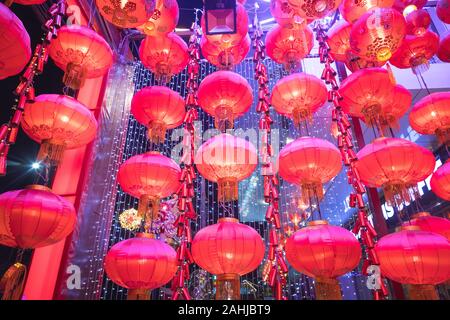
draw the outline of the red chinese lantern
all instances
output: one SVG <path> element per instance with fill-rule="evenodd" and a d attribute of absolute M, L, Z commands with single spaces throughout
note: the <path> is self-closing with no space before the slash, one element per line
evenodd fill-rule
<path fill-rule="evenodd" d="M 450 24 L 450 1 L 448 0 L 438 0 L 437 4 L 436 5 L 436 13 L 440 20 L 447 24 Z"/>
<path fill-rule="evenodd" d="M 144 125 L 148 128 L 148 136 L 151 141 L 158 143 L 164 141 L 167 128 L 168 129 L 172 129 L 177 127 L 182 123 L 185 116 L 185 106 L 184 99 L 176 92 L 166 87 L 160 86 L 144 87 L 137 93 L 134 96 L 131 103 L 131 112 L 138 122 Z"/>
<path fill-rule="evenodd" d="M 234 65 L 238 64 L 244 60 L 250 50 L 251 40 L 249 35 L 247 34 L 241 41 L 238 45 L 231 47 L 224 48 L 216 46 L 208 42 L 207 37 L 202 37 L 200 43 L 203 56 L 212 64 L 222 69 L 230 69 Z"/>
<path fill-rule="evenodd" d="M 405 16 L 414 11 L 423 8 L 427 2 L 427 0 L 395 0 L 393 5 L 392 7 L 403 14 Z"/>
<path fill-rule="evenodd" d="M 131 1 L 125 0 L 96 0 L 96 4 L 99 12 L 105 19 L 114 25 L 121 28 L 135 28 L 145 23 L 153 14 L 155 7 L 155 0 L 135 0 Z"/>
<path fill-rule="evenodd" d="M 270 11 L 276 22 L 281 26 L 285 28 L 303 28 L 313 20 L 311 19 L 305 19 L 300 16 L 297 9 L 291 6 L 288 1 L 282 0 L 270 0 Z"/>
<path fill-rule="evenodd" d="M 430 182 L 431 190 L 439 197 L 445 200 L 450 201 L 450 162 L 448 161 L 437 169 L 433 174 Z"/>
<path fill-rule="evenodd" d="M 152 221 L 156 218 L 159 211 L 159 202 L 161 198 L 167 197 L 175 193 L 179 189 L 180 185 L 181 169 L 173 160 L 154 151 L 134 156 L 125 161 L 120 167 L 117 176 L 118 182 L 124 192 L 139 199 L 138 215 L 145 219 L 146 223 L 146 230 L 148 230 Z"/>
<path fill-rule="evenodd" d="M 44 161 L 48 160 L 53 161 L 56 165 L 61 160 L 64 150 L 77 148 L 85 145 L 92 141 L 95 137 L 97 128 L 97 122 L 91 111 L 85 106 L 72 97 L 54 94 L 44 94 L 36 97 L 34 102 L 25 104 L 24 113 L 21 123 L 22 128 L 27 135 L 35 141 L 41 144 L 41 147 L 37 159 Z"/>
<path fill-rule="evenodd" d="M 320 19 L 324 17 L 329 13 L 337 9 L 341 1 L 342 0 L 287 0 L 288 3 L 297 11 L 299 16 L 305 19 Z"/>
<path fill-rule="evenodd" d="M 406 32 L 406 23 L 402 14 L 395 10 L 390 8 L 377 8 L 364 14 L 353 24 L 350 35 L 350 40 L 351 46 L 357 55 L 367 60 L 374 61 L 388 61 L 401 44 Z"/>
<path fill-rule="evenodd" d="M 406 90 L 402 90 L 402 87 L 398 86 L 396 91 L 390 77 L 388 71 L 381 68 L 369 68 L 360 70 L 354 72 L 342 82 L 339 92 L 343 98 L 341 105 L 344 111 L 352 116 L 363 119 L 369 125 L 381 128 L 391 123 L 391 116 L 395 116 L 397 119 L 401 117 L 409 106 L 411 102 L 411 96 Z M 398 92 L 401 96 L 409 97 L 408 99 L 396 100 L 394 93 Z M 397 110 L 394 109 L 397 104 Z"/>
<path fill-rule="evenodd" d="M 321 300 L 341 300 L 342 298 L 339 283 L 336 278 L 349 272 L 357 266 L 361 258 L 361 248 L 359 242 L 351 232 L 341 227 L 329 225 L 327 221 L 321 220 L 309 222 L 307 227 L 301 229 L 288 238 L 286 244 L 286 258 L 293 268 L 299 272 L 315 278 L 315 285 L 316 299 Z"/>
<path fill-rule="evenodd" d="M 213 73 L 204 78 L 200 84 L 198 91 L 198 102 L 202 109 L 209 114 L 215 117 L 215 124 L 218 129 L 222 131 L 233 128 L 235 119 L 248 111 L 253 102 L 253 96 L 251 87 L 245 78 L 234 72 L 222 70 Z"/>
<path fill-rule="evenodd" d="M 29 61 L 31 56 L 30 38 L 25 28 L 19 18 L 7 7 L 0 2 L 0 29 L 2 30 L 1 34 L 0 51 L 0 80 L 17 74 L 22 71 L 25 66 Z"/>
<path fill-rule="evenodd" d="M 363 1 L 347 0 L 343 0 L 339 7 L 339 10 L 342 15 L 344 19 L 350 23 L 353 23 L 363 15 L 372 9 L 379 8 L 389 8 L 393 6 L 394 0 L 369 0 Z"/>
<path fill-rule="evenodd" d="M 136 28 L 149 36 L 155 35 L 162 34 L 167 34 L 175 29 L 179 19 L 179 9 L 178 4 L 176 0 L 156 0 L 156 5 L 155 10 L 151 16 L 148 21 Z"/>
<path fill-rule="evenodd" d="M 238 182 L 250 176 L 257 166 L 257 153 L 255 147 L 249 141 L 227 134 L 220 134 L 209 139 L 199 148 L 195 157 L 196 168 L 203 177 L 210 181 L 218 183 L 218 195 L 219 201 L 229 201 L 238 199 Z"/>
<path fill-rule="evenodd" d="M 73 24 L 61 27 L 58 33 L 58 37 L 52 40 L 49 47 L 49 54 L 59 68 L 65 71 L 63 82 L 71 88 L 78 89 L 83 85 L 85 79 L 99 77 L 105 74 L 111 66 L 113 62 L 113 57 L 112 50 L 104 39 L 94 31 L 86 27 Z"/>
<path fill-rule="evenodd" d="M 216 288 L 216 299 L 225 300 L 238 300 L 240 297 L 240 285 L 239 276 L 246 274 L 256 269 L 260 264 L 264 257 L 265 248 L 261 237 L 256 230 L 247 225 L 239 223 L 238 219 L 230 218 L 220 218 L 217 224 L 210 225 L 198 231 L 192 242 L 192 255 L 196 263 L 203 269 L 212 274 L 217 275 Z"/>
<path fill-rule="evenodd" d="M 105 257 L 104 266 L 107 276 L 115 283 L 123 287 L 128 289 L 128 300 L 149 300 L 150 296 L 149 290 L 161 287 L 170 281 L 174 276 L 177 270 L 177 260 L 175 250 L 167 244 L 159 240 L 153 239 L 153 236 L 147 233 L 138 233 L 135 238 L 124 240 L 112 246 Z"/>
<path fill-rule="evenodd" d="M 306 26 L 303 28 L 290 29 L 284 28 L 276 24 L 266 35 L 266 49 L 269 57 L 276 62 L 284 65 L 288 69 L 292 69 L 297 67 L 302 59 L 306 57 L 310 52 L 313 46 L 313 34 L 310 28 Z"/>
<path fill-rule="evenodd" d="M 201 21 L 201 26 L 203 34 L 207 39 L 210 43 L 218 47 L 227 48 L 238 45 L 247 34 L 248 32 L 248 26 L 249 24 L 247 12 L 245 8 L 242 4 L 236 3 L 236 32 L 231 34 L 222 34 L 208 35 L 206 31 L 206 24 L 205 19 L 203 14 Z"/>
<path fill-rule="evenodd" d="M 404 226 L 401 231 L 382 237 L 378 242 L 375 248 L 380 264 L 382 274 L 388 278 L 403 284 L 409 284 L 409 298 L 415 300 L 437 300 L 438 296 L 433 286 L 446 281 L 450 278 L 450 242 L 442 236 L 435 233 L 420 230 L 417 226 Z"/>
<path fill-rule="evenodd" d="M 437 34 L 429 30 L 419 36 L 411 35 L 407 35 L 396 52 L 389 61 L 393 65 L 401 69 L 411 68 L 414 74 L 420 74 L 429 69 L 429 61 L 437 51 L 439 46 L 439 38 Z"/>
<path fill-rule="evenodd" d="M 437 55 L 437 56 L 441 61 L 446 62 L 450 62 L 450 33 L 447 34 L 447 35 L 442 38 L 441 39 L 438 50 Z"/>
<path fill-rule="evenodd" d="M 419 133 L 424 134 L 435 134 L 441 142 L 447 145 L 450 145 L 450 111 L 448 107 L 450 103 L 450 92 L 436 92 L 438 93 L 433 93 L 426 96 L 417 102 L 412 109 L 409 115 L 409 121 L 412 128 Z"/>
<path fill-rule="evenodd" d="M 299 125 L 301 121 L 310 120 L 312 116 L 320 107 L 324 105 L 327 100 L 327 89 L 323 81 L 316 77 L 305 73 L 294 73 L 279 80 L 273 88 L 271 98 L 271 104 L 277 112 L 293 119 L 295 124 Z"/>
<path fill-rule="evenodd" d="M 352 26 L 348 21 L 340 20 L 333 25 L 328 32 L 326 41 L 330 49 L 330 53 L 333 59 L 338 61 L 345 62 L 346 66 L 350 71 L 354 72 L 361 69 L 372 67 L 379 67 L 383 66 L 386 62 L 374 61 L 370 61 L 363 59 L 356 54 L 351 48 L 350 43 L 350 33 Z"/>
<path fill-rule="evenodd" d="M 329 181 L 337 175 L 341 169 L 341 156 L 340 152 L 335 145 L 325 140 L 311 137 L 302 137 L 286 145 L 280 152 L 278 161 L 280 177 L 289 182 L 300 186 L 303 201 L 318 198 L 319 200 L 323 198 L 323 184 Z"/>
<path fill-rule="evenodd" d="M 76 221 L 76 214 L 73 204 L 62 197 L 52 192 L 49 188 L 39 185 L 31 185 L 25 189 L 6 192 L 0 195 L 0 244 L 12 247 L 16 247 L 27 249 L 49 246 L 62 240 L 66 237 L 73 231 Z"/>
<path fill-rule="evenodd" d="M 424 34 L 427 30 L 431 23 L 431 18 L 427 10 L 423 9 L 413 11 L 406 16 L 406 30 L 407 34 L 412 35 L 420 36 Z"/>
<path fill-rule="evenodd" d="M 399 205 L 404 201 L 408 201 L 412 198 L 408 189 L 412 188 L 417 195 L 417 183 L 424 180 L 433 172 L 435 164 L 435 159 L 432 152 L 410 141 L 399 138 L 377 138 L 372 143 L 367 145 L 359 151 L 357 155 L 358 159 L 355 166 L 364 185 L 375 188 L 382 187 L 387 202 Z"/>
<path fill-rule="evenodd" d="M 450 221 L 444 218 L 430 215 L 430 213 L 426 212 L 420 212 L 412 216 L 412 219 L 402 224 L 406 226 L 409 225 L 420 227 L 419 228 L 424 231 L 431 232 L 441 235 L 450 241 Z"/>
<path fill-rule="evenodd" d="M 169 80 L 171 76 L 180 72 L 186 67 L 189 59 L 188 48 L 186 44 L 180 36 L 172 32 L 166 35 L 151 36 L 147 36 L 142 42 L 139 49 L 139 56 L 144 66 L 154 73 L 158 77 L 160 81 L 165 82 Z"/>

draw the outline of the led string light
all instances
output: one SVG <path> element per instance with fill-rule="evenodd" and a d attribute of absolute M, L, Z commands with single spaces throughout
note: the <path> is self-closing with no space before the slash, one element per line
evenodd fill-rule
<path fill-rule="evenodd" d="M 333 105 L 332 116 L 332 120 L 336 123 L 338 131 L 337 136 L 337 144 L 342 156 L 343 162 L 347 169 L 348 183 L 353 186 L 353 191 L 350 195 L 349 202 L 349 206 L 353 208 L 358 208 L 357 219 L 353 229 L 354 234 L 360 233 L 365 252 L 362 270 L 363 275 L 368 275 L 368 268 L 371 266 L 379 266 L 379 261 L 374 248 L 376 241 L 377 233 L 368 219 L 368 213 L 363 197 L 366 191 L 355 168 L 355 163 L 358 159 L 354 147 L 352 140 L 351 125 L 347 114 L 343 112 L 340 103 L 342 99 L 338 91 L 339 87 L 336 78 L 337 73 L 331 65 L 334 61 L 328 54 L 329 48 L 326 42 L 326 33 L 318 23 L 315 29 L 316 33 L 316 38 L 319 43 L 319 50 L 320 62 L 325 65 L 321 77 L 330 88 L 328 92 L 328 99 Z M 374 300 L 381 300 L 386 298 L 388 291 L 382 278 L 380 276 L 379 287 L 375 286 L 372 290 Z"/>

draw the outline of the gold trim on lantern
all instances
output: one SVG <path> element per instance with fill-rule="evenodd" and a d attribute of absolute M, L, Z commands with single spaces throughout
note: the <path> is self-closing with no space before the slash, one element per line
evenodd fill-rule
<path fill-rule="evenodd" d="M 144 232 L 139 232 L 141 233 L 137 233 L 135 237 L 138 238 L 144 238 L 155 239 L 155 235 L 150 233 Z"/>
<path fill-rule="evenodd" d="M 418 226 L 412 225 L 406 225 L 399 227 L 399 230 L 402 231 L 419 231 L 422 229 Z"/>
<path fill-rule="evenodd" d="M 237 218 L 227 217 L 221 217 L 223 218 L 219 218 L 218 221 L 219 223 L 222 222 L 239 223 L 239 220 Z"/>
<path fill-rule="evenodd" d="M 32 190 L 39 190 L 43 191 L 52 192 L 52 191 L 49 187 L 42 185 L 36 184 L 32 184 L 34 185 L 29 185 L 25 187 L 25 189 Z"/>
<path fill-rule="evenodd" d="M 429 212 L 422 211 L 424 212 L 419 212 L 413 215 L 412 216 L 413 219 L 417 219 L 423 217 L 427 217 L 431 216 Z"/>
<path fill-rule="evenodd" d="M 379 49 L 378 47 L 377 53 L 376 51 L 377 60 L 383 62 L 381 61 L 386 61 L 390 59 L 392 55 L 391 49 L 388 47 L 380 47 Z"/>
<path fill-rule="evenodd" d="M 311 221 L 306 225 L 311 226 L 327 225 L 329 224 L 327 220 L 313 220 L 315 221 Z"/>

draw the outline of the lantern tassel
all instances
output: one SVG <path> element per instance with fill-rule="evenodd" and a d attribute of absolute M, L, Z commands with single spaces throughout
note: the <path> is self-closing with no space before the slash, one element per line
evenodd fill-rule
<path fill-rule="evenodd" d="M 342 300 L 342 296 L 341 291 L 338 280 L 337 279 L 323 278 L 315 278 L 315 289 L 316 299 L 319 300 Z"/>
<path fill-rule="evenodd" d="M 229 129 L 233 129 L 234 125 L 234 115 L 231 107 L 227 106 L 220 106 L 216 108 L 215 113 L 215 127 L 222 132 L 224 132 Z"/>
<path fill-rule="evenodd" d="M 146 195 L 142 195 L 139 200 L 138 213 L 138 215 L 144 219 L 145 223 L 145 227 L 144 227 L 146 232 L 151 233 L 152 229 L 151 231 L 152 222 L 157 219 L 159 212 L 159 198 Z"/>
<path fill-rule="evenodd" d="M 148 130 L 147 135 L 148 133 L 148 138 L 151 142 L 159 144 L 165 141 L 166 131 L 166 127 L 163 122 L 151 121 L 148 126 Z"/>
<path fill-rule="evenodd" d="M 236 200 L 238 199 L 238 184 L 236 180 L 226 179 L 220 179 L 218 182 L 218 201 L 221 202 L 226 202 Z"/>
<path fill-rule="evenodd" d="M 128 291 L 127 300 L 150 300 L 150 290 L 144 289 L 129 289 Z"/>
<path fill-rule="evenodd" d="M 86 78 L 86 69 L 83 67 L 79 65 L 72 63 L 67 64 L 67 65 L 63 79 L 64 84 L 68 87 L 72 89 L 76 90 L 80 89 L 83 85 Z"/>
<path fill-rule="evenodd" d="M 63 156 L 63 154 L 65 150 L 65 146 L 60 144 L 54 144 L 49 141 L 50 140 L 44 140 L 46 141 L 42 141 L 37 157 L 38 162 L 39 161 L 43 161 L 44 162 L 49 161 L 52 165 L 57 166 L 60 162 Z"/>
<path fill-rule="evenodd" d="M 409 297 L 410 300 L 439 300 L 439 297 L 437 293 L 436 288 L 432 285 L 408 285 L 408 289 Z"/>
<path fill-rule="evenodd" d="M 217 275 L 216 286 L 216 300 L 240 300 L 240 278 L 238 274 L 223 274 Z"/>
<path fill-rule="evenodd" d="M 3 276 L 0 281 L 0 292 L 2 292 L 2 300 L 21 300 L 24 288 L 25 281 L 27 272 L 26 266 L 18 262 L 17 261 L 14 265 L 10 266 Z"/>

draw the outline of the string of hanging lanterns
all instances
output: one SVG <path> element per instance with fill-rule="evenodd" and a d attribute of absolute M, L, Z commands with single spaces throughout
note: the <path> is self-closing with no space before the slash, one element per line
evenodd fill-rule
<path fill-rule="evenodd" d="M 177 236 L 180 240 L 180 244 L 177 250 L 177 271 L 172 282 L 172 300 L 176 300 L 181 297 L 187 300 L 192 299 L 187 288 L 187 283 L 190 278 L 190 272 L 189 268 L 194 262 L 191 252 L 191 223 L 197 216 L 195 211 L 193 202 L 195 195 L 194 184 L 196 180 L 196 173 L 194 165 L 195 149 L 195 122 L 198 118 L 197 110 L 198 106 L 197 98 L 200 54 L 199 43 L 201 32 L 196 19 L 191 29 L 193 33 L 189 40 L 189 60 L 187 68 L 188 79 L 186 85 L 187 89 L 187 93 L 185 101 L 186 113 L 183 122 L 184 129 L 186 134 L 184 139 L 185 147 L 182 159 L 183 166 L 181 177 L 181 187 L 178 193 L 178 206 L 179 214 L 174 223 L 177 231 Z"/>
<path fill-rule="evenodd" d="M 41 43 L 37 44 L 35 48 L 31 59 L 21 77 L 18 85 L 14 91 L 14 95 L 18 96 L 16 105 L 12 107 L 13 114 L 8 123 L 4 124 L 0 127 L 0 175 L 6 174 L 7 158 L 10 146 L 15 143 L 17 136 L 24 109 L 26 103 L 34 101 L 35 95 L 33 84 L 35 76 L 42 74 L 49 55 L 49 46 L 52 40 L 56 38 L 62 22 L 62 18 L 65 14 L 67 6 L 65 0 L 60 0 L 51 6 L 48 11 L 50 17 L 44 25 L 45 33 Z"/>
<path fill-rule="evenodd" d="M 283 292 L 286 286 L 288 269 L 285 259 L 284 246 L 282 240 L 281 219 L 279 209 L 279 183 L 273 167 L 273 148 L 270 140 L 271 126 L 273 122 L 270 114 L 269 99 L 269 82 L 266 68 L 263 62 L 265 55 L 265 46 L 262 40 L 263 34 L 261 26 L 255 13 L 253 24 L 253 35 L 252 37 L 254 52 L 253 60 L 255 64 L 255 78 L 258 84 L 258 100 L 256 110 L 260 114 L 259 129 L 263 131 L 262 144 L 259 150 L 262 161 L 262 167 L 261 172 L 263 179 L 264 200 L 268 205 L 265 217 L 269 225 L 269 240 L 268 244 L 269 250 L 266 263 L 264 269 L 263 280 L 268 282 L 271 288 L 274 298 L 278 300 L 287 299 Z"/>
<path fill-rule="evenodd" d="M 358 208 L 357 220 L 352 233 L 361 235 L 361 239 L 365 252 L 362 270 L 363 275 L 368 276 L 368 268 L 371 266 L 379 266 L 379 260 L 374 248 L 377 234 L 371 223 L 369 222 L 367 214 L 367 208 L 363 197 L 365 193 L 365 188 L 361 181 L 359 174 L 354 165 L 358 160 L 352 140 L 351 125 L 348 116 L 343 110 L 341 106 L 341 102 L 342 98 L 338 90 L 339 88 L 336 77 L 337 73 L 332 66 L 333 60 L 329 54 L 330 49 L 326 41 L 327 37 L 319 23 L 316 27 L 316 38 L 319 43 L 319 51 L 320 63 L 324 64 L 324 69 L 321 77 L 330 87 L 328 94 L 328 100 L 333 104 L 332 119 L 336 124 L 338 129 L 337 142 L 342 158 L 344 164 L 347 168 L 348 183 L 352 186 L 354 190 L 350 195 L 349 205 L 353 208 Z M 380 300 L 385 298 L 388 294 L 384 281 L 380 278 L 377 285 L 372 290 L 373 296 L 375 300 Z"/>

